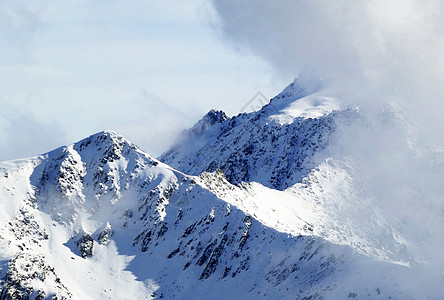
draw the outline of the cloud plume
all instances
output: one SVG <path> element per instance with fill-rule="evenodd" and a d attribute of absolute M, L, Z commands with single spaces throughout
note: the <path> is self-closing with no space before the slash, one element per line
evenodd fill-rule
<path fill-rule="evenodd" d="M 324 77 L 349 88 L 360 91 L 364 88 L 366 94 L 382 96 L 382 92 L 375 92 L 376 88 L 382 89 L 391 96 L 396 93 L 403 93 L 403 96 L 423 95 L 428 92 L 421 89 L 436 91 L 441 84 L 444 64 L 444 16 L 441 12 L 444 4 L 437 0 L 354 1 L 344 0 L 334 1 L 280 1 L 272 3 L 268 1 L 216 1 L 212 1 L 218 18 L 216 27 L 220 30 L 220 34 L 235 45 L 248 49 L 272 63 L 280 72 L 295 75 L 306 66 L 312 68 Z"/>

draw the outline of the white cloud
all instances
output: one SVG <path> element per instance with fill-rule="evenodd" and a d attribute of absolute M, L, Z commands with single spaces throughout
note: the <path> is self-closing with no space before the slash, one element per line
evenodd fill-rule
<path fill-rule="evenodd" d="M 343 81 L 344 86 L 350 79 L 355 86 L 359 84 L 361 88 L 367 85 L 383 86 L 386 92 L 390 89 L 415 87 L 421 84 L 429 86 L 439 81 L 428 75 L 442 73 L 444 61 L 442 52 L 444 48 L 443 28 L 444 21 L 440 12 L 443 5 L 440 1 L 434 0 L 420 1 L 416 0 L 388 1 L 373 0 L 369 1 L 352 1 L 348 0 L 330 1 L 281 1 L 277 2 L 261 1 L 212 1 L 218 14 L 221 33 L 237 47 L 241 45 L 271 62 L 281 72 L 287 72 L 295 76 L 306 64 L 324 76 Z M 425 78 L 431 82 L 423 82 Z"/>

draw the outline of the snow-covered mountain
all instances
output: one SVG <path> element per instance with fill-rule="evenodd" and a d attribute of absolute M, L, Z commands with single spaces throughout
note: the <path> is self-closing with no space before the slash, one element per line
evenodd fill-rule
<path fill-rule="evenodd" d="M 145 153 L 136 146 L 112 131 L 100 132 L 76 143 L 39 156 L 0 164 L 0 299 L 244 299 L 427 299 L 444 298 L 444 289 L 440 286 L 444 276 L 422 264 L 408 250 L 408 245 L 396 223 L 386 218 L 363 193 L 355 193 L 364 188 L 355 161 L 330 157 L 328 148 L 334 137 L 338 125 L 359 119 L 359 111 L 353 107 L 341 107 L 340 102 L 326 91 L 321 91 L 319 82 L 300 80 L 294 82 L 259 111 L 230 118 L 220 111 L 210 111 L 158 160 Z"/>
<path fill-rule="evenodd" d="M 193 127 L 183 133 L 180 140 L 168 151 L 161 156 L 160 160 L 172 166 L 189 174 L 197 175 L 204 171 L 214 172 L 217 168 L 223 170 L 229 181 L 235 184 L 244 181 L 253 181 L 261 183 L 268 187 L 281 190 L 300 182 L 322 159 L 315 154 L 321 154 L 323 149 L 328 145 L 329 139 L 335 128 L 335 121 L 340 120 L 345 121 L 349 118 L 353 118 L 356 111 L 352 108 L 338 110 L 339 104 L 336 99 L 321 93 L 306 94 L 313 91 L 318 91 L 318 85 L 310 86 L 307 93 L 299 82 L 295 81 L 286 88 L 267 105 L 257 112 L 251 113 L 245 113 L 229 118 L 221 111 L 212 110 L 206 115 Z"/>

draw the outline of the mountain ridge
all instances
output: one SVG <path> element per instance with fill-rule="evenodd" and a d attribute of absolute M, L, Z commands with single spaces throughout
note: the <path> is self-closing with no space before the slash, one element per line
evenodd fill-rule
<path fill-rule="evenodd" d="M 186 138 L 157 160 L 113 131 L 101 131 L 75 143 L 32 158 L 0 163 L 0 299 L 103 299 L 206 298 L 223 299 L 228 297 L 289 299 L 321 299 L 366 298 L 371 299 L 440 298 L 444 293 L 438 286 L 443 274 L 432 273 L 406 251 L 406 244 L 395 225 L 384 217 L 363 194 L 355 194 L 356 187 L 361 188 L 356 161 L 329 157 L 328 146 L 335 133 L 336 122 L 350 122 L 360 118 L 357 109 L 350 107 L 339 109 L 340 103 L 324 91 L 311 90 L 305 96 L 287 90 L 279 100 L 284 107 L 266 106 L 260 111 L 229 118 L 221 111 L 212 110 L 188 132 Z M 360 219 L 349 217 L 358 213 Z"/>

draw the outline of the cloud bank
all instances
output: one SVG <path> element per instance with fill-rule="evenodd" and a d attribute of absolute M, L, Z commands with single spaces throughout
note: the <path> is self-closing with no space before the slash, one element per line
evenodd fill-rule
<path fill-rule="evenodd" d="M 405 0 L 383 1 L 378 0 L 360 1 L 341 0 L 335 1 L 289 1 L 281 0 L 276 2 L 262 1 L 215 1 L 213 3 L 218 18 L 216 27 L 220 30 L 220 34 L 234 45 L 248 49 L 272 63 L 280 72 L 295 75 L 306 66 L 315 70 L 324 77 L 342 85 L 355 93 L 365 91 L 365 95 L 381 97 L 383 93 L 375 90 L 383 88 L 386 95 L 414 98 L 432 93 L 441 88 L 442 75 L 444 68 L 444 15 L 442 11 L 444 4 L 436 0 Z"/>

